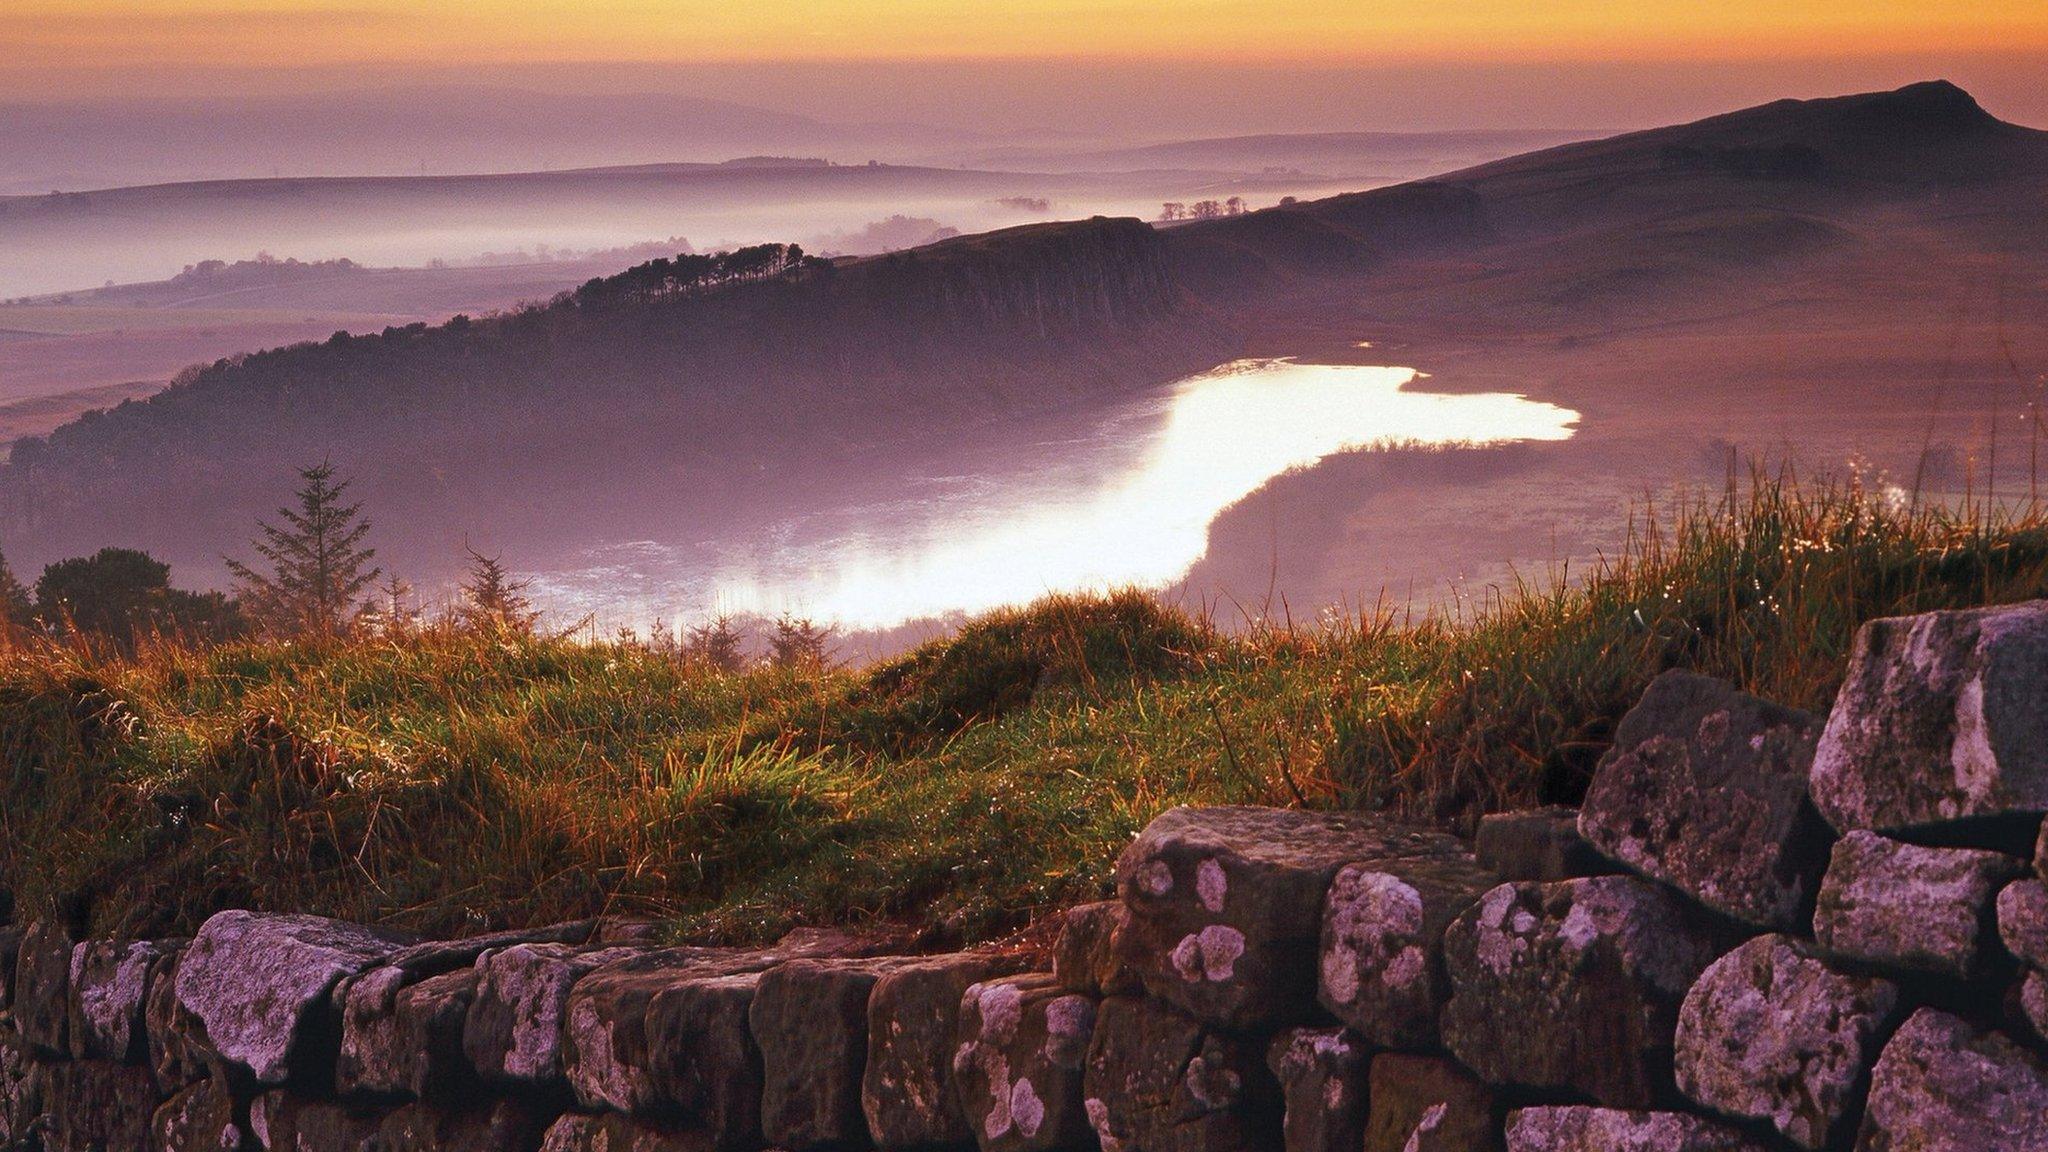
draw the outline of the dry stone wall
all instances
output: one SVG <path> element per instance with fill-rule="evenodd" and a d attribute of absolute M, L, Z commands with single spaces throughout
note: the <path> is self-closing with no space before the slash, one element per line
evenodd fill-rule
<path fill-rule="evenodd" d="M 1475 843 L 1358 814 L 1247 808 L 1173 809 L 1152 822 L 1117 861 L 1117 898 L 1065 912 L 1052 947 L 906 956 L 888 940 L 810 930 L 763 948 L 659 946 L 635 926 L 589 922 L 454 941 L 424 941 L 311 916 L 222 911 L 191 940 L 79 940 L 49 922 L 0 928 L 0 1149 L 41 1152 L 1266 1152 L 2048 1152 L 2048 604 L 1874 622 L 1861 637 L 1832 715 L 1804 715 L 1682 671 L 1659 678 L 1621 725 L 1582 806 L 1489 816 Z"/>

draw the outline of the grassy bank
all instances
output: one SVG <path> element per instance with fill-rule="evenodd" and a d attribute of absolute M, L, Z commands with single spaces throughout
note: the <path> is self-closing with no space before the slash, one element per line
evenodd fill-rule
<path fill-rule="evenodd" d="M 1696 503 L 1632 526 L 1620 553 L 1562 583 L 1507 589 L 1459 620 L 1403 621 L 1369 614 L 1323 625 L 1227 635 L 1139 594 L 1051 600 L 978 619 L 954 637 L 878 667 L 818 672 L 709 673 L 638 645 L 440 633 L 319 646 L 152 647 L 128 659 L 20 643 L 0 659 L 0 876 L 30 912 L 60 914 L 105 933 L 186 930 L 219 906 L 302 909 L 441 932 L 610 912 L 671 918 L 688 935 L 758 938 L 798 923 L 889 916 L 971 938 L 1005 931 L 1054 906 L 1103 895 L 1116 849 L 1161 808 L 1184 801 L 1366 807 L 1466 829 L 1485 811 L 1577 795 L 1618 717 L 1657 671 L 1680 665 L 1728 677 L 1759 694 L 1816 709 L 1830 701 L 1854 627 L 1873 616 L 2048 596 L 2048 523 L 2037 517 L 1906 510 L 1854 491 L 1766 482 L 1716 504 Z"/>

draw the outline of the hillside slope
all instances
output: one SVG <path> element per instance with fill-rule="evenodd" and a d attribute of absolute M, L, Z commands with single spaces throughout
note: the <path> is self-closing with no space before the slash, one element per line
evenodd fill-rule
<path fill-rule="evenodd" d="M 1996 121 L 1957 88 L 1937 83 L 1857 97 L 1773 104 L 1681 126 L 1548 150 L 1431 180 L 1162 230 L 1108 219 L 1013 229 L 878 258 L 794 267 L 767 277 L 682 293 L 571 297 L 532 312 L 262 353 L 213 365 L 164 393 L 23 442 L 0 475 L 0 540 L 23 567 L 112 543 L 146 547 L 204 579 L 275 501 L 293 466 L 326 457 L 360 478 L 389 558 L 411 574 L 444 570 L 466 533 L 489 532 L 533 558 L 591 540 L 659 538 L 864 485 L 888 492 L 889 461 L 945 441 L 951 430 L 1074 410 L 1228 360 L 1256 329 L 1356 325 L 1360 299 L 1381 319 L 1443 331 L 1522 331 L 1560 323 L 1650 322 L 1714 300 L 1790 290 L 1862 252 L 1923 266 L 1965 257 L 1952 229 L 1964 226 L 2039 264 L 2037 178 L 2048 169 L 2048 135 Z M 1902 257 L 1878 246 L 1931 227 L 1932 241 Z"/>

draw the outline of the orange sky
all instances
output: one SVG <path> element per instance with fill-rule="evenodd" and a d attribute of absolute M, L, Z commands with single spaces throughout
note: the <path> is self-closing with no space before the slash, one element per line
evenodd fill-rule
<path fill-rule="evenodd" d="M 571 60 L 690 61 L 1080 57 L 1224 62 L 1295 61 L 1602 59 L 1706 59 L 1982 50 L 2020 51 L 2048 48 L 2048 4 L 2038 0 L 1779 0 L 1767 4 L 1714 0 L 1349 0 L 1008 0 L 487 0 L 338 0 L 297 4 L 274 0 L 11 0 L 0 8 L 0 56 L 56 69 L 103 67 L 115 60 L 156 67 L 202 65 L 289 67 L 346 64 L 540 63 Z"/>

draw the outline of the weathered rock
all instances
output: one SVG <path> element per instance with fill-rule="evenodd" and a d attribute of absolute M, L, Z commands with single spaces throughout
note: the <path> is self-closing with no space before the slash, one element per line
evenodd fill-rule
<path fill-rule="evenodd" d="M 771 1146 L 790 1152 L 864 1146 L 869 1142 L 862 1106 L 862 1084 L 869 1043 L 869 999 L 879 978 L 904 962 L 894 959 L 792 961 L 763 973 L 749 1010 L 749 1027 L 761 1054 L 764 1084 L 761 1107 L 763 1136 Z"/>
<path fill-rule="evenodd" d="M 2048 601 L 1875 620 L 1864 624 L 1855 640 L 1846 677 L 1817 748 L 1811 776 L 1812 795 L 1823 815 L 1839 830 L 1900 830 L 1969 818 L 2048 811 L 2048 712 L 2037 704 L 2048 692 Z"/>
<path fill-rule="evenodd" d="M 970 986 L 960 1003 L 953 1076 L 959 1103 L 982 1152 L 1040 1152 L 1086 1145 L 1092 1137 L 1084 1102 L 1083 1069 L 1094 1030 L 1097 1003 L 1089 997 L 1063 989 L 1048 973 L 1000 978 Z"/>
<path fill-rule="evenodd" d="M 1147 998 L 1124 996 L 1102 1001 L 1097 1011 L 1084 1074 L 1084 1110 L 1104 1152 L 1230 1152 L 1268 1147 L 1281 1127 L 1277 1086 L 1251 1042 L 1210 1031 L 1169 1006 Z"/>
<path fill-rule="evenodd" d="M 1709 908 L 1756 926 L 1799 929 L 1826 864 L 1828 829 L 1809 800 L 1807 780 L 1822 722 L 1812 714 L 1759 700 L 1719 680 L 1675 670 L 1659 676 L 1618 726 L 1614 743 L 1597 768 L 1578 817 L 1580 833 L 1598 850 L 1643 874 L 1670 884 Z"/>
<path fill-rule="evenodd" d="M 27 926 L 16 924 L 0 925 L 0 1012 L 12 1007 L 16 970 L 24 937 L 27 931 Z"/>
<path fill-rule="evenodd" d="M 160 971 L 170 951 L 150 941 L 88 941 L 74 946 L 69 973 L 68 1038 L 73 1058 L 142 1063 L 147 1055 L 145 1008 L 152 976 Z"/>
<path fill-rule="evenodd" d="M 148 1143 L 152 1118 L 160 1102 L 147 1069 L 101 1061 L 69 1061 L 49 1065 L 42 1070 L 44 1097 L 43 1144 L 46 1152 L 106 1152 L 144 1148 Z"/>
<path fill-rule="evenodd" d="M 749 1147 L 760 1142 L 761 1057 L 747 1022 L 761 972 L 795 960 L 857 957 L 890 943 L 825 931 L 793 933 L 768 949 L 676 947 L 638 954 L 595 970 L 575 983 L 568 1002 L 564 1072 L 580 1105 L 639 1114 L 681 1116 L 711 1129 L 721 1146 Z"/>
<path fill-rule="evenodd" d="M 298 1095 L 285 1090 L 274 1090 L 257 1097 L 249 1107 L 249 1127 L 263 1152 L 384 1152 L 381 1127 L 389 1109 L 359 1104 L 341 1103 Z"/>
<path fill-rule="evenodd" d="M 1320 941 L 1318 999 L 1334 1016 L 1375 1046 L 1399 1049 L 1429 1049 L 1438 1046 L 1438 1016 L 1450 989 L 1442 958 L 1442 937 L 1449 924 L 1500 881 L 1470 857 L 1446 856 L 1389 865 L 1348 865 L 1336 874 L 1326 899 Z"/>
<path fill-rule="evenodd" d="M 1208 1025 L 1243 1030 L 1307 1020 L 1314 1008 L 1316 947 L 1325 895 L 1337 870 L 1352 862 L 1391 869 L 1398 862 L 1465 854 L 1463 843 L 1448 835 L 1410 829 L 1358 815 L 1244 807 L 1182 808 L 1163 813 L 1122 853 L 1117 866 L 1118 893 L 1129 910 L 1128 952 L 1148 991 Z"/>
<path fill-rule="evenodd" d="M 1362 1041 L 1339 1027 L 1289 1029 L 1274 1038 L 1267 1052 L 1267 1066 L 1278 1082 L 1284 1103 L 1283 1142 L 1285 1152 L 1359 1152 L 1368 1118 L 1370 1050 Z"/>
<path fill-rule="evenodd" d="M 1438 1057 L 1383 1052 L 1373 1058 L 1369 1078 L 1369 1115 L 1362 1152 L 1492 1152 L 1500 1147 L 1500 1124 L 1494 1092 L 1454 1062 Z"/>
<path fill-rule="evenodd" d="M 1444 1042 L 1457 1057 L 1490 1082 L 1575 1091 L 1610 1107 L 1647 1108 L 1668 1078 L 1673 1032 L 1681 998 L 1718 951 L 1717 942 L 1666 889 L 1632 877 L 1608 876 L 1544 884 L 1503 884 L 1458 918 L 1445 935 L 1445 956 L 1454 991 L 1441 1019 Z"/>
<path fill-rule="evenodd" d="M 1774 934 L 1752 940 L 1710 965 L 1685 997 L 1677 1029 L 1675 1068 L 1679 1089 L 1697 1103 L 1730 1116 L 1768 1121 L 1792 1142 L 1809 1149 L 1822 1149 L 1855 1108 L 1881 1043 L 1899 1014 L 1900 991 L 1891 981 L 1837 972 L 1816 956 L 1809 944 Z"/>
<path fill-rule="evenodd" d="M 535 1152 L 559 1112 L 528 1100 L 497 1098 L 485 1103 L 456 1108 L 418 1101 L 401 1107 L 382 1119 L 377 1128 L 381 1152 Z"/>
<path fill-rule="evenodd" d="M 1053 974 L 1066 989 L 1097 997 L 1137 993 L 1143 984 L 1125 954 L 1124 937 L 1130 919 L 1127 907 L 1120 901 L 1113 900 L 1087 904 L 1067 910 L 1062 919 L 1061 931 L 1053 953 Z"/>
<path fill-rule="evenodd" d="M 888 972 L 879 979 L 869 995 L 868 1050 L 862 1085 L 862 1106 L 869 1133 L 879 1147 L 894 1150 L 963 1145 L 975 1138 L 957 1099 L 952 1070 L 963 994 L 973 985 L 1016 973 L 1026 958 L 1012 954 L 964 953 L 950 956 L 926 958 Z"/>
<path fill-rule="evenodd" d="M 2029 1035 L 2039 1044 L 2048 1044 L 2048 975 L 2039 970 L 2028 969 L 2012 990 L 2008 1000 L 2008 1015 L 2019 1026 L 2018 1031 L 2023 1035 Z"/>
<path fill-rule="evenodd" d="M 207 1079 L 184 1087 L 157 1108 L 150 1121 L 150 1152 L 237 1152 L 243 1146 L 245 1134 L 237 1122 L 234 1095 L 223 1079 Z"/>
<path fill-rule="evenodd" d="M 708 1152 L 710 1142 L 702 1132 L 667 1126 L 651 1121 L 615 1113 L 593 1114 L 565 1114 L 547 1130 L 540 1152 Z"/>
<path fill-rule="evenodd" d="M 1737 1129 L 1685 1113 L 1619 1110 L 1582 1106 L 1524 1108 L 1510 1113 L 1506 1130 L 1507 1152 L 1766 1152 Z"/>
<path fill-rule="evenodd" d="M 178 1001 L 174 974 L 182 953 L 165 957 L 151 978 L 145 1013 L 147 1057 L 161 1093 L 168 1096 L 202 1080 L 226 1075 L 226 1063 L 213 1051 L 202 1022 Z"/>
<path fill-rule="evenodd" d="M 2006 885 L 2000 892 L 1997 901 L 1997 920 L 2000 938 L 2010 954 L 2037 968 L 2048 968 L 2048 884 L 2037 877 L 2029 876 Z"/>
<path fill-rule="evenodd" d="M 641 953 L 635 948 L 585 950 L 558 944 L 520 944 L 482 955 L 475 964 L 479 979 L 464 1027 L 464 1052 L 470 1066 L 488 1082 L 539 1087 L 560 1085 L 563 1081 L 564 1037 L 570 991 L 583 974 Z"/>
<path fill-rule="evenodd" d="M 60 926 L 39 921 L 29 927 L 22 940 L 16 968 L 12 1012 L 23 1039 L 32 1050 L 47 1057 L 69 1058 L 68 1027 L 70 1014 L 68 988 L 74 940 Z"/>
<path fill-rule="evenodd" d="M 1618 868 L 1585 840 L 1578 830 L 1578 810 L 1564 805 L 1489 814 L 1481 818 L 1473 848 L 1479 864 L 1497 874 L 1502 880 L 1547 882 L 1612 873 Z"/>
<path fill-rule="evenodd" d="M 1999 1033 L 1980 1031 L 1958 1017 L 1929 1008 L 1916 1012 L 1886 1045 L 1872 1074 L 1872 1084 L 1857 1145 L 1858 1152 L 2008 1152 L 2048 1148 L 2048 1067 Z"/>
<path fill-rule="evenodd" d="M 340 978 L 365 970 L 404 945 L 404 940 L 370 928 L 316 916 L 261 914 L 236 910 L 221 912 L 208 919 L 176 967 L 176 992 L 183 1005 L 203 1022 L 212 1048 L 227 1060 L 247 1068 L 262 1084 L 282 1083 L 294 1058 L 312 1065 L 330 1064 L 338 1041 L 338 1021 L 334 1020 L 328 995 Z"/>
<path fill-rule="evenodd" d="M 405 970 L 385 965 L 346 981 L 336 994 L 342 1003 L 342 1039 L 336 1063 L 335 1088 L 345 1094 L 402 1094 L 430 1100 L 445 1099 L 467 1086 L 474 1076 L 463 1054 L 463 1028 L 479 977 L 475 969 L 451 971 L 407 985 Z"/>
<path fill-rule="evenodd" d="M 446 972 L 473 967 L 484 954 L 522 945 L 552 944 L 582 945 L 589 941 L 597 930 L 597 921 L 581 920 L 537 928 L 508 930 L 454 939 L 425 941 L 394 951 L 383 963 L 407 972 L 409 983 Z"/>
<path fill-rule="evenodd" d="M 43 1111 L 43 1066 L 31 1061 L 27 1047 L 10 1021 L 0 1020 L 0 1147 L 32 1149 L 31 1133 L 39 1127 Z"/>
<path fill-rule="evenodd" d="M 1834 848 L 1815 912 L 1814 934 L 1824 947 L 1845 958 L 1963 978 L 1976 975 L 1992 941 L 1992 911 L 1998 890 L 2024 871 L 2024 864 L 2014 857 L 1976 849 L 1930 848 L 1903 843 L 1858 830 L 1843 837 Z"/>

